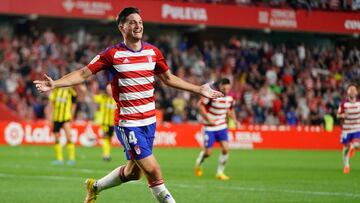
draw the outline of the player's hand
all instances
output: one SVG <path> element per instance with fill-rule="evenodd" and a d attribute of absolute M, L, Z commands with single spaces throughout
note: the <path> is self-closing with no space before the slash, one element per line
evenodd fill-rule
<path fill-rule="evenodd" d="M 55 87 L 53 79 L 45 74 L 44 75 L 44 80 L 35 80 L 34 83 L 38 91 L 41 93 L 52 90 Z"/>
<path fill-rule="evenodd" d="M 222 93 L 211 88 L 210 83 L 209 83 L 202 85 L 200 88 L 200 94 L 205 97 L 212 99 L 220 97 L 223 97 L 224 96 L 223 93 Z"/>

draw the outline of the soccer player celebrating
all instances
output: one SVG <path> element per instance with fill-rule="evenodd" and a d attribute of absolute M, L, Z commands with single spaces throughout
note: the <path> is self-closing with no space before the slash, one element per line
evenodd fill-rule
<path fill-rule="evenodd" d="M 82 83 L 86 79 L 92 75 L 102 70 L 108 70 L 112 76 L 111 84 L 113 97 L 117 103 L 117 107 L 115 115 L 115 131 L 118 138 L 124 147 L 128 162 L 124 165 L 120 166 L 99 180 L 89 179 L 85 181 L 87 192 L 85 203 L 94 202 L 99 192 L 112 187 L 117 186 L 132 180 L 139 180 L 144 173 L 148 181 L 148 185 L 156 199 L 160 202 L 175 202 L 173 197 L 165 186 L 159 165 L 155 157 L 152 152 L 156 122 L 154 96 L 154 76 L 157 75 L 163 83 L 171 87 L 200 94 L 205 97 L 212 98 L 222 96 L 222 93 L 211 89 L 209 84 L 199 86 L 191 84 L 177 77 L 171 73 L 161 52 L 154 46 L 142 41 L 143 31 L 143 22 L 138 9 L 133 7 L 129 7 L 123 9 L 119 14 L 116 21 L 119 29 L 123 37 L 124 41 L 114 46 L 108 48 L 93 59 L 88 65 L 65 76 L 58 80 L 54 81 L 49 77 L 45 75 L 45 79 L 40 81 L 33 81 L 40 92 L 47 91 L 57 87 L 70 86 Z"/>
<path fill-rule="evenodd" d="M 214 99 L 202 98 L 199 104 L 200 109 L 200 113 L 202 117 L 203 124 L 204 138 L 204 149 L 200 153 L 196 161 L 195 170 L 195 176 L 202 176 L 202 165 L 205 159 L 211 155 L 213 144 L 214 146 L 215 141 L 219 142 L 221 149 L 221 153 L 219 157 L 217 170 L 216 177 L 221 180 L 229 180 L 228 176 L 224 174 L 225 165 L 228 159 L 228 131 L 226 119 L 228 115 L 236 124 L 237 129 L 240 125 L 236 118 L 236 115 L 233 107 L 234 105 L 234 100 L 231 96 L 227 95 L 231 88 L 231 84 L 229 79 L 225 78 L 219 81 L 217 85 L 219 90 L 226 96 Z"/>
<path fill-rule="evenodd" d="M 358 92 L 356 84 L 352 84 L 347 87 L 347 99 L 343 102 L 341 104 L 338 110 L 337 117 L 343 120 L 342 129 L 341 142 L 343 145 L 343 156 L 344 168 L 343 172 L 346 174 L 350 173 L 350 168 L 349 159 L 353 156 L 355 151 L 360 145 L 360 102 L 358 99 Z"/>
<path fill-rule="evenodd" d="M 72 143 L 70 131 L 71 130 L 70 121 L 75 110 L 75 104 L 74 104 L 77 94 L 73 88 L 55 88 L 50 94 L 49 98 L 50 102 L 49 103 L 49 107 L 52 111 L 53 128 L 53 132 L 55 136 L 55 144 L 54 148 L 56 161 L 52 161 L 54 165 L 59 165 L 63 164 L 63 153 L 61 144 L 59 143 L 60 133 L 60 129 L 63 128 L 66 136 L 67 142 L 68 159 L 67 164 L 72 166 L 75 162 L 75 147 L 74 143 Z"/>
<path fill-rule="evenodd" d="M 94 100 L 97 104 L 98 102 L 100 117 L 100 123 L 103 133 L 103 141 L 102 145 L 103 153 L 103 157 L 102 157 L 104 161 L 110 161 L 111 159 L 110 155 L 111 147 L 111 139 L 114 133 L 114 115 L 116 107 L 116 103 L 112 96 L 111 87 L 109 83 L 106 87 L 106 92 L 102 94 L 94 95 Z"/>

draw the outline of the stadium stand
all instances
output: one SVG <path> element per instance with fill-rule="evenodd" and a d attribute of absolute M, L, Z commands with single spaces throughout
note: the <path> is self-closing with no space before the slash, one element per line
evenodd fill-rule
<path fill-rule="evenodd" d="M 264 40 L 252 40 L 239 36 L 233 36 L 226 42 L 219 43 L 209 40 L 202 41 L 197 44 L 189 44 L 185 37 L 176 41 L 170 34 L 164 34 L 153 38 L 152 42 L 162 49 L 173 72 L 182 78 L 195 83 L 200 83 L 217 80 L 219 75 L 227 76 L 233 81 L 234 87 L 231 93 L 237 101 L 236 110 L 241 122 L 247 124 L 287 124 L 291 125 L 300 124 L 308 124 L 317 125 L 322 124 L 325 113 L 333 116 L 343 95 L 344 81 L 354 81 L 360 77 L 360 50 L 358 45 L 351 45 L 345 43 L 322 45 L 312 45 L 299 42 L 291 43 L 274 43 Z M 42 72 L 46 72 L 54 78 L 58 78 L 67 72 L 87 64 L 97 53 L 115 42 L 116 38 L 94 35 L 84 32 L 84 37 L 80 39 L 76 36 L 66 35 L 48 30 L 42 31 L 32 28 L 31 32 L 14 34 L 12 38 L 1 37 L 0 42 L 0 101 L 26 119 L 45 118 L 47 99 L 36 92 L 32 83 L 35 78 L 40 78 Z M 172 121 L 176 123 L 187 121 L 197 121 L 196 104 L 198 99 L 192 95 L 164 88 L 159 82 L 160 89 L 156 92 L 157 106 L 164 112 L 164 121 Z M 87 87 L 78 87 L 79 96 L 76 119 L 84 120 L 92 119 L 96 107 L 89 95 L 83 94 L 87 91 L 95 93 L 104 88 L 107 81 L 107 76 L 103 75 L 87 83 Z M 104 40 L 94 40 L 100 38 Z"/>
<path fill-rule="evenodd" d="M 290 0 L 172 0 L 174 1 L 191 2 L 200 3 L 223 4 L 241 5 L 252 6 L 262 6 L 262 7 L 266 6 L 282 8 L 308 9 L 309 10 L 315 9 L 330 10 L 356 10 L 360 9 L 359 4 L 356 0 L 355 1 L 347 0 Z"/>

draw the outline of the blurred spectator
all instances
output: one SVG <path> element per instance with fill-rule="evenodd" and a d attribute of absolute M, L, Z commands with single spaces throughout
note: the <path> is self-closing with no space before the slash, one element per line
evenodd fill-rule
<path fill-rule="evenodd" d="M 281 7 L 289 7 L 307 9 L 307 10 L 314 9 L 338 10 L 342 9 L 343 10 L 356 10 L 360 9 L 360 0 L 171 0 L 173 1 L 194 2 L 201 3 L 224 4 L 249 5 L 258 6 Z"/>
<path fill-rule="evenodd" d="M 173 72 L 179 77 L 196 84 L 201 84 L 219 79 L 223 77 L 229 77 L 234 84 L 231 94 L 236 100 L 235 108 L 239 119 L 242 123 L 253 124 L 270 124 L 274 125 L 283 124 L 295 125 L 300 124 L 310 124 L 319 125 L 323 124 L 325 115 L 334 117 L 338 104 L 342 99 L 343 89 L 350 81 L 360 81 L 360 50 L 358 46 L 332 45 L 323 46 L 319 45 L 315 46 L 302 43 L 284 44 L 274 44 L 268 41 L 253 41 L 244 37 L 232 36 L 227 43 L 217 44 L 210 40 L 201 42 L 197 45 L 189 45 L 186 38 L 173 37 L 167 33 L 159 36 L 151 41 L 156 44 L 164 51 L 164 55 Z M 83 30 L 79 30 L 82 37 L 63 35 L 54 32 L 49 29 L 43 32 L 36 31 L 37 35 L 15 35 L 11 38 L 0 38 L 0 98 L 2 102 L 26 119 L 42 119 L 46 117 L 46 96 L 35 91 L 32 81 L 42 77 L 41 73 L 45 72 L 56 78 L 72 70 L 86 65 L 95 55 L 106 47 L 117 41 L 115 38 L 92 35 Z M 160 81 L 156 81 L 157 91 L 155 92 L 156 108 L 163 112 L 163 120 L 177 122 L 196 121 L 198 96 L 180 92 L 164 87 Z M 105 73 L 92 78 L 85 85 L 77 87 L 78 95 L 76 119 L 81 120 L 92 120 L 96 107 L 91 98 L 108 83 L 109 76 Z M 325 2 L 318 1 L 319 5 Z"/>

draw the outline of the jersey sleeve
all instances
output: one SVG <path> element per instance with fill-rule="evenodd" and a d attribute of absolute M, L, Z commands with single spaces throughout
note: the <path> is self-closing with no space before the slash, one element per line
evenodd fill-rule
<path fill-rule="evenodd" d="M 100 71 L 103 70 L 111 68 L 113 64 L 112 62 L 112 58 L 111 51 L 113 49 L 108 48 L 94 57 L 87 66 L 93 74 L 95 74 Z"/>
<path fill-rule="evenodd" d="M 156 48 L 155 47 L 156 61 L 155 69 L 154 71 L 155 75 L 158 75 L 164 73 L 169 70 L 169 68 L 167 64 L 165 59 L 160 51 Z"/>
<path fill-rule="evenodd" d="M 338 113 L 344 113 L 345 112 L 344 109 L 345 102 L 342 102 L 339 107 L 338 109 Z"/>

